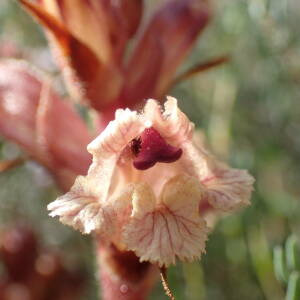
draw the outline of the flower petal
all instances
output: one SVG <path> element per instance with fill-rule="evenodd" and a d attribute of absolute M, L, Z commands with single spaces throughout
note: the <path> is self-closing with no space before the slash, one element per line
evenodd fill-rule
<path fill-rule="evenodd" d="M 203 181 L 203 183 L 207 189 L 205 197 L 211 206 L 222 211 L 230 211 L 235 210 L 250 204 L 250 199 L 253 188 L 254 179 L 246 170 L 242 170 L 229 168 L 223 168 L 215 171 L 215 175 Z"/>
<path fill-rule="evenodd" d="M 48 210 L 51 210 L 50 216 L 54 217 L 59 216 L 62 223 L 72 226 L 76 229 L 81 231 L 82 233 L 87 234 L 92 231 L 96 231 L 107 237 L 112 234 L 114 229 L 113 223 L 111 217 L 111 212 L 108 206 L 103 207 L 98 199 L 97 188 L 94 187 L 100 185 L 95 180 L 88 177 L 78 176 L 73 186 L 69 192 L 48 205 Z"/>
<path fill-rule="evenodd" d="M 129 38 L 133 36 L 136 32 L 138 28 L 141 21 L 142 14 L 143 8 L 143 0 L 120 0 L 117 2 L 119 2 L 117 6 L 120 11 L 122 15 L 122 19 L 125 20 L 125 24 L 127 33 Z M 112 1 L 110 2 L 116 3 L 116 1 Z"/>
<path fill-rule="evenodd" d="M 110 216 L 114 213 L 112 202 L 113 203 L 117 200 L 113 199 L 107 200 L 112 184 L 112 180 L 117 162 L 123 150 L 131 140 L 143 130 L 144 126 L 136 112 L 133 112 L 128 109 L 124 110 L 120 109 L 116 111 L 116 117 L 96 139 L 88 145 L 88 150 L 93 156 L 93 162 L 89 169 L 87 177 L 78 177 L 70 192 L 59 198 L 48 206 L 48 209 L 52 211 L 50 216 L 60 216 L 60 220 L 64 223 L 78 229 L 84 233 L 88 233 L 95 231 L 110 235 L 112 231 L 107 231 L 109 226 L 113 231 L 115 226 Z M 124 192 L 126 200 L 131 188 L 128 192 Z M 124 211 L 127 209 L 128 203 L 125 206 Z M 115 216 L 115 223 L 118 223 Z M 120 206 L 120 204 L 116 203 L 114 204 Z"/>
<path fill-rule="evenodd" d="M 101 182 L 101 199 L 105 201 L 112 183 L 112 179 L 115 168 L 124 148 L 128 145 L 130 141 L 142 132 L 145 127 L 137 113 L 128 109 L 117 109 L 115 116 L 115 120 L 110 122 L 103 132 L 94 140 L 88 145 L 87 149 L 93 156 L 93 162 L 89 170 L 88 175 L 92 177 L 97 178 L 98 182 Z"/>
<path fill-rule="evenodd" d="M 83 122 L 70 105 L 60 99 L 50 88 L 45 77 L 36 70 L 33 70 L 27 63 L 12 60 L 8 61 L 4 61 L 0 63 L 0 133 L 9 139 L 14 141 L 26 150 L 33 158 L 37 160 L 49 169 L 57 178 L 61 185 L 65 188 L 69 187 L 70 182 L 74 181 L 74 176 L 80 173 L 85 173 L 90 162 L 90 158 L 88 154 L 85 150 L 86 146 L 90 139 L 87 129 Z M 46 91 L 48 92 L 45 96 L 41 95 Z"/>
<path fill-rule="evenodd" d="M 79 40 L 95 53 L 103 63 L 107 63 L 111 61 L 112 57 L 112 52 L 107 25 L 105 13 L 99 6 L 96 1 L 84 0 L 86 1 L 78 0 L 56 0 L 57 3 L 60 10 L 61 19 L 73 36 Z"/>
<path fill-rule="evenodd" d="M 189 52 L 198 35 L 206 26 L 210 18 L 210 13 L 207 1 L 201 0 L 173 0 L 167 2 L 153 17 L 150 21 L 136 47 L 128 66 L 129 73 L 126 78 L 132 74 L 137 74 L 136 70 L 142 66 L 136 64 L 137 58 L 143 56 L 145 51 L 152 53 L 160 51 L 163 57 L 160 69 L 159 79 L 151 94 L 145 96 L 160 99 L 166 91 L 172 80 L 178 66 Z M 140 59 L 144 70 L 152 69 L 153 60 L 146 60 Z M 147 73 L 145 73 L 144 81 L 152 80 L 152 78 L 147 77 Z M 155 44 L 151 42 L 154 38 L 158 40 Z M 159 49 L 156 48 L 159 44 Z"/>
<path fill-rule="evenodd" d="M 142 120 L 136 112 L 128 109 L 117 109 L 115 116 L 115 120 L 110 122 L 103 132 L 93 141 L 88 145 L 88 151 L 93 154 L 95 160 L 106 158 L 116 154 L 120 155 L 122 150 L 127 146 L 129 142 L 137 136 L 145 129 L 145 125 Z"/>
<path fill-rule="evenodd" d="M 59 6 L 59 2 L 58 4 L 57 0 L 36 0 L 37 3 L 42 6 L 51 14 L 57 18 L 61 20 L 61 14 Z"/>
<path fill-rule="evenodd" d="M 85 101 L 91 106 L 97 110 L 101 110 L 107 105 L 114 101 L 119 94 L 122 83 L 122 77 L 120 72 L 113 62 L 109 62 L 98 54 L 92 49 L 78 38 L 69 32 L 65 25 L 39 5 L 26 0 L 20 0 L 23 6 L 51 33 L 50 40 L 54 42 L 54 50 L 59 51 L 56 56 L 63 70 L 68 87 L 73 97 Z"/>
<path fill-rule="evenodd" d="M 244 170 L 234 169 L 219 161 L 212 155 L 208 151 L 202 143 L 195 145 L 195 139 L 192 141 L 187 141 L 182 144 L 183 154 L 181 161 L 183 167 L 184 166 L 188 174 L 197 178 L 205 188 L 205 193 L 203 198 L 201 199 L 202 203 L 206 201 L 215 209 L 223 211 L 230 211 L 235 210 L 250 204 L 250 200 L 254 179 L 248 172 Z"/>
<path fill-rule="evenodd" d="M 126 46 L 128 41 L 136 32 L 140 23 L 142 15 L 143 7 L 143 0 L 97 0 L 100 4 L 99 6 L 104 12 L 105 17 L 107 21 L 107 28 L 109 32 L 110 41 L 113 52 L 118 63 L 122 64 L 124 57 L 124 50 L 126 50 Z M 99 19 L 101 14 L 97 14 Z"/>
<path fill-rule="evenodd" d="M 153 127 L 170 143 L 175 146 L 179 146 L 187 140 L 191 139 L 193 133 L 194 125 L 180 109 L 178 108 L 177 101 L 175 98 L 168 96 L 166 101 L 164 105 L 164 113 L 161 112 L 161 107 L 157 101 L 151 99 L 147 101 L 144 110 L 145 118 L 151 122 Z"/>
<path fill-rule="evenodd" d="M 91 157 L 85 150 L 87 145 L 91 139 L 89 135 L 85 124 L 76 113 L 70 103 L 65 101 L 61 101 L 53 92 L 50 88 L 49 84 L 45 84 L 41 91 L 40 100 L 37 112 L 36 122 L 37 130 L 36 129 L 37 140 L 43 150 L 47 152 L 50 156 L 53 167 L 70 169 L 77 174 L 85 174 L 91 162 Z"/>
<path fill-rule="evenodd" d="M 112 157 L 92 163 L 87 176 L 78 176 L 73 186 L 69 192 L 48 205 L 48 210 L 51 210 L 50 216 L 59 216 L 62 223 L 72 226 L 83 233 L 89 233 L 93 231 L 100 233 L 105 237 L 112 234 L 114 231 L 114 224 L 112 216 L 114 213 L 112 206 L 106 201 L 110 185 L 116 162 L 116 157 L 112 155 Z"/>
<path fill-rule="evenodd" d="M 156 86 L 158 81 L 160 80 L 161 66 L 163 62 L 164 55 L 160 40 L 157 36 L 151 36 L 150 38 L 141 43 L 136 47 L 138 47 L 132 55 L 128 64 L 125 69 L 125 73 L 126 83 L 122 91 L 121 98 L 128 107 L 133 107 L 139 104 L 142 99 L 150 98 L 154 96 L 153 92 Z"/>
<path fill-rule="evenodd" d="M 41 82 L 36 77 L 33 70 L 25 62 L 7 61 L 2 61 L 0 64 L 0 133 L 7 138 L 16 142 L 27 150 L 31 155 L 36 157 L 40 160 L 42 158 L 36 146 L 35 135 L 35 125 L 36 111 L 39 101 L 41 86 Z"/>
<path fill-rule="evenodd" d="M 175 263 L 176 257 L 185 261 L 191 261 L 199 257 L 204 250 L 208 231 L 205 222 L 198 214 L 198 204 L 202 194 L 201 187 L 197 180 L 191 177 L 183 175 L 178 175 L 169 180 L 165 185 L 161 195 L 161 202 L 155 205 L 155 197 L 150 187 L 145 184 L 140 186 L 140 188 L 135 190 L 133 196 L 133 209 L 130 223 L 125 227 L 124 238 L 124 242 L 130 250 L 134 251 L 141 261 L 148 261 L 156 263 L 160 266 L 168 266 Z"/>

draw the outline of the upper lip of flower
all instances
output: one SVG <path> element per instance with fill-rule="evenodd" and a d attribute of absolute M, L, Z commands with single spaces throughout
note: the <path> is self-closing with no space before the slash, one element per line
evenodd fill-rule
<path fill-rule="evenodd" d="M 229 211 L 248 204 L 252 188 L 253 178 L 245 171 L 230 168 L 220 163 L 204 149 L 202 145 L 195 146 L 193 140 L 193 125 L 178 108 L 176 99 L 169 97 L 162 114 L 159 104 L 153 100 L 148 100 L 142 114 L 128 110 L 117 110 L 116 117 L 98 137 L 88 145 L 88 150 L 93 156 L 93 162 L 86 177 L 79 177 L 69 193 L 59 198 L 48 206 L 51 216 L 59 216 L 62 222 L 71 225 L 85 233 L 97 231 L 104 241 L 112 242 L 119 247 L 134 251 L 141 259 L 167 266 L 175 261 L 176 257 L 189 261 L 200 256 L 204 249 L 208 231 L 204 218 L 199 211 L 202 201 L 208 201 L 214 209 Z M 127 155 L 125 149 L 131 150 L 133 140 L 140 137 L 144 142 L 151 156 L 162 149 L 179 153 L 178 157 L 173 158 L 175 162 L 168 165 L 147 165 L 148 170 L 142 171 L 136 169 L 133 164 L 135 155 Z M 145 159 L 142 146 L 135 150 L 136 154 Z M 158 145 L 150 145 L 153 140 Z"/>

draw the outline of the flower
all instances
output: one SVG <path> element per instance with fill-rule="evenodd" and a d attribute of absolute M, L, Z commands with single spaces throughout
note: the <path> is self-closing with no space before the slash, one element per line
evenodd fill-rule
<path fill-rule="evenodd" d="M 69 188 L 78 174 L 84 174 L 90 163 L 90 156 L 85 150 L 87 144 L 92 140 L 87 127 L 84 122 L 77 113 L 70 102 L 62 100 L 50 87 L 50 80 L 44 74 L 29 66 L 27 62 L 11 60 L 5 60 L 0 62 L 0 131 L 2 135 L 11 140 L 16 142 L 27 151 L 29 155 L 44 166 L 54 175 L 57 182 L 64 191 Z"/>
<path fill-rule="evenodd" d="M 62 0 L 40 0 L 36 1 L 20 0 L 21 4 L 43 25 L 47 32 L 56 58 L 63 72 L 70 91 L 73 98 L 81 100 L 98 111 L 103 111 L 112 107 L 127 107 L 134 108 L 142 100 L 150 97 L 161 99 L 169 88 L 175 78 L 176 70 L 190 51 L 197 38 L 209 22 L 211 13 L 208 1 L 204 0 L 173 0 L 164 2 L 146 22 L 142 16 L 146 16 L 143 0 Z M 138 37 L 133 45 L 130 45 L 134 37 Z"/>
<path fill-rule="evenodd" d="M 127 109 L 116 110 L 115 118 L 97 138 L 88 145 L 87 149 L 93 156 L 93 161 L 86 176 L 78 176 L 70 191 L 49 204 L 50 216 L 60 216 L 61 222 L 70 225 L 84 233 L 96 232 L 104 243 L 111 243 L 120 249 L 134 251 L 141 261 L 148 261 L 165 267 L 175 263 L 176 258 L 185 261 L 191 261 L 200 257 L 205 250 L 205 243 L 209 231 L 205 219 L 205 211 L 200 210 L 207 202 L 214 210 L 229 212 L 248 204 L 252 190 L 253 178 L 244 170 L 233 169 L 215 159 L 202 145 L 195 142 L 194 126 L 178 107 L 176 98 L 168 97 L 163 112 L 159 102 L 149 99 L 141 113 Z"/>

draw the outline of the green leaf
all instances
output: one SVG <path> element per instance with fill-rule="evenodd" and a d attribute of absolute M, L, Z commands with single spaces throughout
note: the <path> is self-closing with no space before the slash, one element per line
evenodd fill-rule
<path fill-rule="evenodd" d="M 287 266 L 290 271 L 296 270 L 300 271 L 300 249 L 298 240 L 296 236 L 294 235 L 292 235 L 287 239 L 285 247 L 286 251 L 286 256 Z"/>
<path fill-rule="evenodd" d="M 290 276 L 289 278 L 287 292 L 286 296 L 286 300 L 299 300 L 300 298 L 300 277 L 299 272 L 295 271 L 293 271 Z"/>
<path fill-rule="evenodd" d="M 282 282 L 287 282 L 288 278 L 288 273 L 285 258 L 285 254 L 282 247 L 283 246 L 276 246 L 273 251 L 273 262 L 275 275 L 278 280 Z"/>

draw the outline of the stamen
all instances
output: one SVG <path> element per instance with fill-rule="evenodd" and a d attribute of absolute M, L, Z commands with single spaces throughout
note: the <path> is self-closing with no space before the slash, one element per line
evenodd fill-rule
<path fill-rule="evenodd" d="M 182 154 L 182 150 L 180 148 L 174 147 L 167 143 L 163 138 L 154 128 L 151 127 L 144 130 L 140 137 L 139 137 L 131 141 L 131 151 L 136 157 L 133 162 L 134 168 L 141 170 L 145 170 L 150 168 L 158 162 L 165 163 L 171 163 L 176 161 L 180 158 Z"/>

